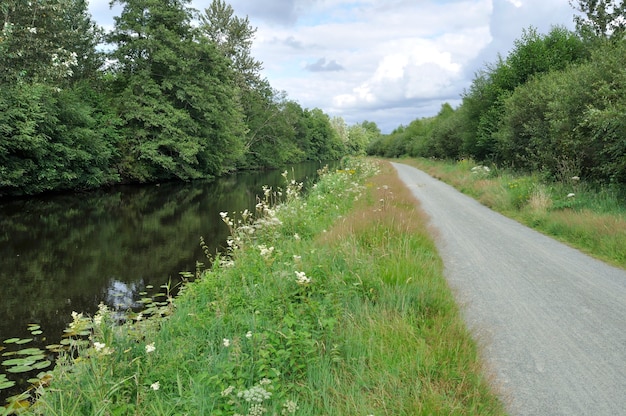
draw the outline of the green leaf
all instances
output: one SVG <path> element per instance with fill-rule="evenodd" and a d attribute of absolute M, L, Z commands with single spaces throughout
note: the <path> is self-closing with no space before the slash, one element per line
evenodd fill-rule
<path fill-rule="evenodd" d="M 33 370 L 33 367 L 29 366 L 16 366 L 14 367 L 9 368 L 5 371 L 12 373 L 22 373 L 27 372 Z"/>
<path fill-rule="evenodd" d="M 17 354 L 24 355 L 40 355 L 44 354 L 44 351 L 38 348 L 26 348 L 28 349 L 24 349 L 17 351 Z"/>
<path fill-rule="evenodd" d="M 35 369 L 43 369 L 49 367 L 52 363 L 51 361 L 47 360 L 43 361 L 42 361 L 35 363 L 32 367 Z"/>
<path fill-rule="evenodd" d="M 26 358 L 19 358 L 6 360 L 2 362 L 2 365 L 7 366 L 29 366 L 35 363 L 37 360 L 30 357 Z"/>
<path fill-rule="evenodd" d="M 15 381 L 14 381 L 7 379 L 6 375 L 4 374 L 0 374 L 0 390 L 12 387 L 16 384 Z"/>

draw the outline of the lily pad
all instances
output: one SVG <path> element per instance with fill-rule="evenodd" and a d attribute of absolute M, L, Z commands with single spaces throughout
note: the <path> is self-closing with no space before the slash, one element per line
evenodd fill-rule
<path fill-rule="evenodd" d="M 20 339 L 14 343 L 21 345 L 21 344 L 25 344 L 29 342 L 33 341 L 33 338 L 30 338 L 26 339 Z"/>
<path fill-rule="evenodd" d="M 30 366 L 36 362 L 38 360 L 31 358 L 33 357 L 29 357 L 27 358 L 19 358 L 6 360 L 2 362 L 2 365 L 7 366 Z"/>
<path fill-rule="evenodd" d="M 15 381 L 14 381 L 7 379 L 6 375 L 4 374 L 0 374 L 0 390 L 12 387 L 16 384 Z"/>
<path fill-rule="evenodd" d="M 27 372 L 33 370 L 33 367 L 25 365 L 21 365 L 23 366 L 17 366 L 8 368 L 6 371 L 12 373 L 20 373 Z"/>
<path fill-rule="evenodd" d="M 24 349 L 17 351 L 17 354 L 24 355 L 40 355 L 44 354 L 44 351 L 38 348 L 26 348 L 28 349 Z"/>
<path fill-rule="evenodd" d="M 46 361 L 40 361 L 31 366 L 35 369 L 36 369 L 40 370 L 49 367 L 52 363 L 52 362 L 48 360 L 44 360 Z"/>
<path fill-rule="evenodd" d="M 11 343 L 15 343 L 21 339 L 19 338 L 12 338 L 4 340 L 4 343 L 10 344 Z"/>

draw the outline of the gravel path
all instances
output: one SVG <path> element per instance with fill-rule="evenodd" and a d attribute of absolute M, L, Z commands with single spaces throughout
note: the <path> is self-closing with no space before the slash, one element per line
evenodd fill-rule
<path fill-rule="evenodd" d="M 400 177 L 413 193 L 429 216 L 436 233 L 439 252 L 444 262 L 446 276 L 462 309 L 466 321 L 483 347 L 485 360 L 512 415 L 626 415 L 626 271 L 608 265 L 530 229 L 487 208 L 443 183 L 412 167 L 393 163 Z"/>

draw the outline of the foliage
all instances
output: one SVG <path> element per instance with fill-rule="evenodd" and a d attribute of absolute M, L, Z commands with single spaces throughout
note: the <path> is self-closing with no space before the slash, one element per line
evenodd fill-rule
<path fill-rule="evenodd" d="M 42 0 L 35 2 L 23 0 L 5 0 L 0 7 L 3 27 L 0 38 L 0 85 L 14 83 L 18 81 L 27 82 L 63 83 L 69 79 L 78 79 L 92 76 L 102 63 L 102 55 L 95 51 L 95 47 L 101 39 L 101 33 L 87 12 L 87 3 L 83 0 Z"/>
<path fill-rule="evenodd" d="M 114 145 L 117 138 L 114 130 L 115 118 L 104 110 L 100 110 L 96 101 L 93 106 L 86 100 L 93 92 L 89 86 L 77 86 L 72 90 L 55 90 L 43 84 L 19 83 L 15 86 L 0 89 L 0 195 L 40 192 L 58 189 L 81 189 L 101 186 L 115 181 L 117 177 L 110 167 L 115 155 Z"/>
<path fill-rule="evenodd" d="M 0 132 L 0 196 L 27 194 L 68 189 L 82 189 L 122 182 L 145 182 L 179 179 L 210 178 L 238 168 L 276 167 L 305 160 L 338 159 L 345 153 L 345 148 L 330 131 L 327 116 L 304 110 L 273 89 L 260 75 L 261 63 L 251 56 L 251 46 L 255 32 L 247 18 L 239 18 L 224 1 L 214 0 L 202 15 L 189 7 L 189 1 L 123 0 L 112 2 L 123 6 L 113 31 L 107 34 L 95 25 L 88 14 L 85 0 L 9 0 L 0 5 L 3 26 L 0 35 L 0 106 L 3 111 Z M 106 54 L 96 47 L 104 41 L 112 48 Z"/>
<path fill-rule="evenodd" d="M 232 7 L 222 0 L 213 0 L 209 6 L 200 16 L 200 31 L 212 44 L 216 45 L 220 52 L 232 63 L 237 79 L 237 84 L 244 94 L 249 90 L 254 90 L 261 86 L 265 87 L 268 82 L 261 78 L 260 73 L 263 65 L 251 55 L 251 49 L 256 29 L 251 26 L 247 17 L 241 18 L 235 15 Z"/>
<path fill-rule="evenodd" d="M 607 0 L 570 0 L 570 5 L 578 12 L 583 14 L 574 16 L 574 20 L 576 24 L 577 31 L 585 38 L 607 38 L 622 39 L 626 28 L 626 3 L 623 1 Z"/>
<path fill-rule="evenodd" d="M 502 154 L 508 163 L 519 168 L 545 172 L 558 179 L 565 165 L 576 175 L 598 181 L 613 183 L 624 183 L 626 178 L 623 160 L 626 153 L 623 143 L 623 129 L 624 119 L 622 110 L 626 104 L 623 93 L 624 81 L 620 63 L 625 57 L 626 47 L 623 42 L 615 45 L 608 44 L 594 53 L 591 62 L 576 66 L 560 72 L 554 72 L 538 78 L 517 89 L 506 103 L 506 113 L 498 135 Z"/>
<path fill-rule="evenodd" d="M 622 62 L 626 59 L 626 41 L 615 38 L 610 42 L 595 42 L 593 46 L 580 36 L 560 27 L 555 27 L 546 35 L 540 35 L 533 29 L 526 30 L 507 57 L 502 57 L 478 73 L 471 86 L 464 96 L 461 106 L 454 110 L 445 103 L 437 116 L 413 121 L 408 127 L 402 127 L 372 143 L 367 153 L 391 157 L 398 157 L 404 155 L 450 159 L 469 157 L 482 162 L 487 161 L 522 171 L 533 171 L 555 180 L 577 175 L 593 182 L 622 186 L 626 181 L 626 149 L 623 138 L 626 132 L 624 128 L 625 90 Z"/>
<path fill-rule="evenodd" d="M 432 122 L 432 128 L 428 137 L 425 141 L 425 146 L 411 154 L 415 155 L 420 154 L 427 156 L 442 158 L 455 157 L 460 157 L 463 152 L 463 139 L 459 124 L 463 121 L 459 116 L 460 113 L 456 112 L 448 103 L 444 103 L 439 112 Z"/>
<path fill-rule="evenodd" d="M 459 126 L 465 130 L 464 153 L 480 160 L 501 160 L 496 144 L 494 133 L 498 130 L 500 121 L 505 111 L 504 102 L 518 86 L 526 83 L 535 75 L 562 70 L 573 63 L 584 61 L 589 56 L 582 40 L 566 29 L 558 26 L 552 28 L 548 35 L 541 35 L 533 28 L 524 31 L 521 38 L 516 41 L 513 49 L 506 58 L 502 58 L 479 73 L 463 99 L 464 115 L 468 118 Z"/>
<path fill-rule="evenodd" d="M 405 155 L 409 155 L 413 156 L 425 153 L 429 151 L 432 144 L 429 140 L 431 131 L 433 127 L 433 118 L 425 118 L 412 121 L 408 126 L 401 126 L 397 128 L 388 135 L 382 135 L 370 142 L 366 150 L 368 155 L 378 155 L 386 157 L 399 157 Z"/>
<path fill-rule="evenodd" d="M 319 107 L 312 110 L 305 109 L 299 111 L 299 116 L 295 127 L 296 131 L 295 141 L 299 148 L 306 154 L 307 160 L 315 160 L 319 161 L 332 160 L 336 160 L 345 154 L 345 149 L 344 144 L 331 125 L 330 118 Z"/>
<path fill-rule="evenodd" d="M 380 137 L 381 132 L 376 123 L 365 120 L 359 124 L 348 126 L 342 117 L 333 117 L 331 120 L 331 125 L 337 136 L 342 142 L 347 154 L 352 155 L 364 155 L 368 146 L 375 140 Z"/>
<path fill-rule="evenodd" d="M 242 152 L 241 137 L 244 127 L 232 73 L 227 60 L 218 53 L 217 47 L 198 35 L 191 23 L 191 11 L 185 7 L 186 1 L 163 2 L 150 0 L 120 0 L 124 8 L 120 17 L 116 18 L 116 26 L 108 40 L 118 46 L 111 56 L 116 60 L 114 90 L 120 97 L 118 112 L 123 122 L 122 129 L 125 141 L 121 144 L 124 152 L 121 168 L 125 175 L 139 181 L 147 181 L 173 178 L 189 179 L 218 175 L 232 168 Z M 179 56 L 187 56 L 184 61 Z"/>

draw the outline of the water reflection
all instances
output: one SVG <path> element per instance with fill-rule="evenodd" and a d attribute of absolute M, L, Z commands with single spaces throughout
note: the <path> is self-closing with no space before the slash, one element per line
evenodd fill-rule
<path fill-rule="evenodd" d="M 197 182 L 189 184 L 166 183 L 159 186 L 121 187 L 106 191 L 18 200 L 0 203 L 0 341 L 13 337 L 29 337 L 26 324 L 37 323 L 45 330 L 39 342 L 57 343 L 74 310 L 90 314 L 95 312 L 99 303 L 103 301 L 112 306 L 120 302 L 122 307 L 137 306 L 138 293 L 151 286 L 158 289 L 169 281 L 176 283 L 180 281 L 179 271 L 195 271 L 197 262 L 208 261 L 198 243 L 201 235 L 213 253 L 224 244 L 228 230 L 219 217 L 219 211 L 240 211 L 253 208 L 262 185 L 283 186 L 283 179 L 278 171 L 237 174 L 211 182 Z M 303 164 L 292 168 L 297 181 L 312 180 L 320 164 Z"/>

